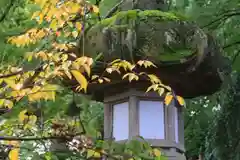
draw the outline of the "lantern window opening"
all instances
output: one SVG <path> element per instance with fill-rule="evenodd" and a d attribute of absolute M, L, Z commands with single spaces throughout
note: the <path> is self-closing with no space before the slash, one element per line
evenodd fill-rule
<path fill-rule="evenodd" d="M 121 140 L 125 140 L 129 138 L 129 101 L 123 101 L 125 102 L 116 103 L 111 105 L 112 109 L 112 138 L 113 138 L 117 141 Z"/>
<path fill-rule="evenodd" d="M 145 100 L 139 99 L 138 103 L 139 125 L 139 135 L 147 139 L 165 139 L 165 130 L 166 132 L 165 125 L 165 111 L 164 107 L 163 102 L 155 100 Z M 157 130 L 155 129 L 158 128 Z"/>

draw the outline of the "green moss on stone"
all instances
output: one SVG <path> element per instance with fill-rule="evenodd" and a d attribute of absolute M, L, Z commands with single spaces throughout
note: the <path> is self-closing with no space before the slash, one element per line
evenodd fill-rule
<path fill-rule="evenodd" d="M 173 13 L 168 12 L 164 12 L 157 10 L 148 10 L 144 11 L 134 10 L 130 10 L 128 11 L 123 11 L 119 12 L 115 15 L 109 18 L 105 19 L 100 22 L 99 21 L 99 25 L 104 26 L 110 26 L 115 25 L 116 20 L 121 20 L 121 23 L 126 24 L 130 18 L 132 20 L 137 20 L 139 17 L 139 20 L 141 20 L 149 18 L 155 18 L 159 20 L 171 20 L 175 21 L 176 20 L 181 20 Z"/>
<path fill-rule="evenodd" d="M 163 54 L 158 54 L 158 56 L 156 58 L 159 60 L 168 62 L 169 61 L 175 61 L 183 59 L 186 57 L 187 57 L 193 54 L 191 50 L 177 50 L 176 53 L 166 53 L 166 52 Z"/>

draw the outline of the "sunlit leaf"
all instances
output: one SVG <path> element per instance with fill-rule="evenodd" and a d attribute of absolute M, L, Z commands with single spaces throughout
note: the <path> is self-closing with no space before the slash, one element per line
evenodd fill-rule
<path fill-rule="evenodd" d="M 78 34 L 78 32 L 77 31 L 73 31 L 72 34 L 74 38 L 77 38 Z"/>
<path fill-rule="evenodd" d="M 98 79 L 98 81 L 100 84 L 103 83 L 103 79 Z"/>
<path fill-rule="evenodd" d="M 116 59 L 110 63 L 111 65 L 115 63 L 123 61 L 120 59 Z"/>
<path fill-rule="evenodd" d="M 52 23 L 48 26 L 54 31 L 58 30 L 57 29 L 57 20 L 55 19 L 54 19 L 50 22 Z"/>
<path fill-rule="evenodd" d="M 105 77 L 102 78 L 107 82 L 110 82 L 111 80 L 109 78 Z"/>
<path fill-rule="evenodd" d="M 61 87 L 59 85 L 53 84 L 47 84 L 43 86 L 42 89 L 44 91 L 56 91 L 60 89 Z"/>
<path fill-rule="evenodd" d="M 124 79 L 127 77 L 130 77 L 128 78 L 129 80 L 130 83 L 132 80 L 138 80 L 139 78 L 136 74 L 132 73 L 128 73 L 126 74 L 121 78 Z"/>
<path fill-rule="evenodd" d="M 15 149 L 11 149 L 8 156 L 9 158 L 9 160 L 19 160 L 19 148 L 13 148 Z"/>
<path fill-rule="evenodd" d="M 93 12 L 95 13 L 99 13 L 99 8 L 97 6 L 93 5 Z"/>
<path fill-rule="evenodd" d="M 159 86 L 159 84 L 154 84 L 149 87 L 148 88 L 146 92 L 148 92 L 152 90 L 157 91 L 157 90 Z"/>
<path fill-rule="evenodd" d="M 172 101 L 173 100 L 173 96 L 171 95 L 166 95 L 164 101 L 165 105 L 169 105 Z"/>
<path fill-rule="evenodd" d="M 28 118 L 28 116 L 26 114 L 27 110 L 24 110 L 20 112 L 18 116 L 19 120 L 19 121 L 23 123 L 26 118 Z"/>
<path fill-rule="evenodd" d="M 83 73 L 78 72 L 80 71 L 75 70 L 71 70 L 71 72 L 80 85 L 80 87 L 81 85 L 80 90 L 83 89 L 86 93 L 88 83 L 86 79 L 82 74 Z"/>
<path fill-rule="evenodd" d="M 145 68 L 152 67 L 156 67 L 154 68 L 158 67 L 151 62 L 151 61 L 144 60 L 140 60 L 136 63 L 140 66 L 144 66 Z"/>
<path fill-rule="evenodd" d="M 95 151 L 91 149 L 88 149 L 87 154 L 87 159 L 92 158 L 100 158 L 101 156 L 101 154 L 100 153 Z"/>
<path fill-rule="evenodd" d="M 100 77 L 97 75 L 93 75 L 91 79 L 94 80 Z"/>
<path fill-rule="evenodd" d="M 54 91 L 43 91 L 45 90 L 34 93 L 28 95 L 28 100 L 31 102 L 38 101 L 42 99 L 47 100 L 53 100 L 53 101 L 55 100 L 56 92 Z"/>
<path fill-rule="evenodd" d="M 156 76 L 152 74 L 149 74 L 148 76 L 151 82 L 154 83 L 159 83 L 160 84 L 161 83 L 160 79 Z"/>
<path fill-rule="evenodd" d="M 160 88 L 158 89 L 158 93 L 161 97 L 162 96 L 165 90 L 164 88 Z"/>
<path fill-rule="evenodd" d="M 76 25 L 77 30 L 80 31 L 82 30 L 82 24 L 80 22 L 76 22 L 75 27 Z"/>
<path fill-rule="evenodd" d="M 9 100 L 5 100 L 4 103 L 5 106 L 9 109 L 11 109 L 13 107 L 14 103 L 13 102 Z"/>
<path fill-rule="evenodd" d="M 153 154 L 158 157 L 162 156 L 161 155 L 161 151 L 155 148 L 153 150 Z"/>
<path fill-rule="evenodd" d="M 16 88 L 15 80 L 13 79 L 6 78 L 5 80 L 4 78 L 4 80 L 8 86 L 15 90 Z"/>
<path fill-rule="evenodd" d="M 4 105 L 5 99 L 0 99 L 0 107 L 2 107 Z"/>
<path fill-rule="evenodd" d="M 181 106 L 185 106 L 185 102 L 183 98 L 179 96 L 176 96 L 176 97 L 178 101 Z"/>

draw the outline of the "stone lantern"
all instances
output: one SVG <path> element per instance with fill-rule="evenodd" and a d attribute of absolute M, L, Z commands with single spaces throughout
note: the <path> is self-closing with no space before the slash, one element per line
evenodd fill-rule
<path fill-rule="evenodd" d="M 172 102 L 169 106 L 164 105 L 164 99 L 154 92 L 147 93 L 132 88 L 123 92 L 115 94 L 114 96 L 108 95 L 104 97 L 104 137 L 107 139 L 113 139 L 119 142 L 124 142 L 138 136 L 142 137 L 147 141 L 154 147 L 161 148 L 165 153 L 169 159 L 174 160 L 179 160 L 184 159 L 183 153 L 185 152 L 184 146 L 184 127 L 182 111 L 182 107 L 176 106 Z"/>
<path fill-rule="evenodd" d="M 116 59 L 126 60 L 130 62 L 146 59 L 154 63 L 158 67 L 154 68 L 136 68 L 137 73 L 144 72 L 155 75 L 161 79 L 162 83 L 171 87 L 177 95 L 180 95 L 185 98 L 193 98 L 201 96 L 211 95 L 220 89 L 223 82 L 223 77 L 231 72 L 225 70 L 229 64 L 221 54 L 220 48 L 212 36 L 206 33 L 196 25 L 176 15 L 164 12 L 167 5 L 165 0 L 138 0 L 136 4 L 132 4 L 133 0 L 127 0 L 117 8 L 121 12 L 110 15 L 89 29 L 84 39 L 84 53 L 82 53 L 81 45 L 76 49 L 80 51 L 79 55 L 98 57 L 97 53 L 102 53 L 102 56 L 92 69 L 92 74 L 96 74 L 108 77 L 112 81 L 109 83 L 95 84 L 93 83 L 88 86 L 88 92 L 98 101 L 104 102 L 105 106 L 104 119 L 104 137 L 107 139 L 113 139 L 119 142 L 130 140 L 137 136 L 141 136 L 149 142 L 154 147 L 161 148 L 166 154 L 169 160 L 180 160 L 185 159 L 184 154 L 184 126 L 183 121 L 182 108 L 177 106 L 173 103 L 166 107 L 163 102 L 163 98 L 155 93 L 145 93 L 145 91 L 151 84 L 145 81 L 133 83 L 124 82 L 119 74 L 115 73 L 107 74 L 106 67 Z M 126 46 L 126 40 L 130 34 L 130 39 L 135 39 L 137 43 L 132 46 Z M 204 51 L 204 57 L 196 52 L 199 48 Z M 196 46 L 196 40 L 202 41 Z"/>

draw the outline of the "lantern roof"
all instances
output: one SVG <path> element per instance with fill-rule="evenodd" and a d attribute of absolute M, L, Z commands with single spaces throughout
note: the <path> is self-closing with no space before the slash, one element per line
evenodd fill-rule
<path fill-rule="evenodd" d="M 118 58 L 126 60 L 130 62 L 134 61 L 135 62 L 142 59 L 146 59 L 154 63 L 158 67 L 145 70 L 148 73 L 154 74 L 158 76 L 164 84 L 169 85 L 179 95 L 185 98 L 192 98 L 200 96 L 210 95 L 219 90 L 223 82 L 223 73 L 229 74 L 231 70 L 228 59 L 225 58 L 221 55 L 220 48 L 215 40 L 211 35 L 206 33 L 195 24 L 184 19 L 175 14 L 154 10 L 146 10 L 144 11 L 133 10 L 129 11 L 123 11 L 110 18 L 103 20 L 95 25 L 87 32 L 84 45 L 85 50 L 84 51 L 86 56 L 94 56 L 95 53 L 103 53 L 102 62 L 101 62 L 93 68 L 93 73 L 100 73 L 104 72 L 104 66 Z M 126 45 L 127 41 L 126 37 L 122 38 L 125 40 L 116 39 L 116 35 L 120 34 L 127 35 L 131 33 L 135 35 L 135 44 L 130 43 L 130 47 Z M 109 75 L 111 78 L 112 83 L 108 84 L 103 84 L 100 88 L 110 87 L 114 84 L 125 84 L 118 75 Z M 90 88 L 89 92 L 99 91 L 99 87 L 92 85 Z M 135 26 L 131 26 L 133 22 Z"/>
<path fill-rule="evenodd" d="M 136 5 L 130 5 L 131 1 L 124 1 L 118 5 L 119 12 L 114 12 L 109 14 L 99 22 L 85 31 L 84 43 L 80 43 L 84 40 L 80 38 L 78 49 L 79 53 L 76 55 L 81 55 L 93 57 L 97 57 L 99 53 L 102 53 L 101 61 L 94 66 L 92 74 L 103 74 L 106 65 L 118 58 L 126 60 L 130 62 L 137 62 L 138 60 L 147 59 L 155 64 L 157 68 L 147 69 L 147 73 L 156 74 L 164 84 L 168 85 L 179 95 L 185 98 L 191 98 L 209 95 L 219 90 L 223 82 L 223 77 L 231 72 L 230 64 L 228 59 L 222 56 L 220 47 L 212 35 L 206 32 L 184 16 L 177 13 L 165 12 L 167 5 L 164 0 L 159 1 L 151 0 L 138 0 Z M 107 84 L 89 85 L 89 93 L 96 95 L 97 92 L 102 95 L 106 87 L 117 87 L 119 85 L 129 85 L 124 81 L 118 81 L 123 77 L 113 74 L 107 76 L 111 77 L 111 83 Z M 115 9 L 114 7 L 111 11 Z"/>

